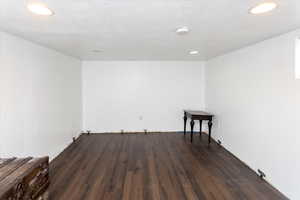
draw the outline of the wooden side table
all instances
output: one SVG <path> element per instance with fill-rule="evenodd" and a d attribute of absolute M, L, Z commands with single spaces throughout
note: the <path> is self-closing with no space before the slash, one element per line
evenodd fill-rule
<path fill-rule="evenodd" d="M 193 142 L 193 138 L 194 124 L 195 124 L 194 120 L 199 120 L 200 124 L 200 138 L 202 135 L 202 121 L 207 120 L 208 120 L 209 136 L 208 144 L 209 143 L 210 145 L 211 141 L 211 131 L 213 123 L 212 124 L 213 115 L 209 113 L 201 111 L 188 110 L 184 110 L 184 135 L 186 135 L 186 123 L 188 118 L 192 119 L 191 120 L 190 124 L 191 128 L 191 142 Z"/>

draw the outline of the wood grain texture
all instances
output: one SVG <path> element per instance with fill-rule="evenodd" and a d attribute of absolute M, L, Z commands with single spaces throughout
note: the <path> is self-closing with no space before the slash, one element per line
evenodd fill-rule
<path fill-rule="evenodd" d="M 170 133 L 162 133 L 160 134 L 99 134 L 83 135 L 54 160 L 50 165 L 50 198 L 57 200 L 168 200 L 235 200 L 280 200 L 288 199 L 266 182 L 262 180 L 251 170 L 241 162 L 213 141 L 209 147 L 205 140 L 200 141 L 198 136 L 192 145 L 182 134 Z"/>
<path fill-rule="evenodd" d="M 0 159 L 0 200 L 27 200 L 44 199 L 48 199 L 44 195 L 49 185 L 49 157 L 37 158 L 27 157 L 29 158 L 20 158 L 4 159 Z"/>

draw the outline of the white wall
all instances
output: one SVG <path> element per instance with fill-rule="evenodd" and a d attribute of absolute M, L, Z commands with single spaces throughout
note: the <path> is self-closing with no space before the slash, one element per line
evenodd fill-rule
<path fill-rule="evenodd" d="M 103 62 L 92 61 L 83 63 L 83 109 L 84 129 L 89 129 L 95 132 L 107 132 L 112 131 L 119 132 L 122 128 L 126 131 L 143 131 L 143 129 L 148 129 L 148 131 L 179 131 L 183 129 L 183 109 L 204 109 L 204 67 L 202 62 L 180 62 L 176 61 L 172 62 L 149 62 L 145 61 Z"/>
<path fill-rule="evenodd" d="M 300 199 L 299 181 L 300 177 L 300 89 L 300 80 L 295 80 L 294 56 L 295 42 L 295 38 L 300 36 L 300 31 L 295 31 L 228 54 L 211 60 L 207 62 L 206 73 L 206 95 L 207 109 L 216 114 L 216 127 L 213 131 L 215 137 L 223 141 L 224 146 L 252 167 L 254 170 L 261 169 L 265 172 L 269 181 L 280 190 L 292 199 Z"/>
<path fill-rule="evenodd" d="M 21 156 L 39 156 L 48 155 L 52 158 L 62 151 L 71 141 L 72 137 L 79 134 L 81 130 L 81 61 L 61 54 L 55 51 L 40 46 L 8 34 L 0 32 L 0 47 L 2 50 L 0 54 L 0 157 Z"/>
<path fill-rule="evenodd" d="M 182 109 L 204 109 L 206 100 L 206 109 L 216 114 L 213 136 L 223 141 L 223 145 L 254 169 L 262 169 L 267 175 L 267 180 L 292 199 L 300 199 L 300 193 L 298 189 L 300 174 L 300 116 L 300 80 L 295 80 L 294 56 L 295 40 L 300 34 L 299 30 L 231 53 L 208 61 L 206 69 L 203 62 L 148 62 L 144 61 L 136 62 L 83 62 L 82 76 L 83 80 L 83 95 L 81 96 L 81 62 L 75 59 L 8 34 L 0 33 L 0 157 L 19 156 L 37 156 L 48 155 L 52 158 L 62 151 L 71 140 L 72 136 L 77 136 L 81 129 L 81 97 L 83 100 L 83 120 L 84 128 L 97 132 L 120 131 L 141 131 L 145 129 L 152 131 L 175 131 L 182 130 Z M 204 72 L 207 78 L 204 82 Z"/>

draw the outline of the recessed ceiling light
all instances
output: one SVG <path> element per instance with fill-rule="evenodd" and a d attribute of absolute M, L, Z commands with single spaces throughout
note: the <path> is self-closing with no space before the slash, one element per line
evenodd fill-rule
<path fill-rule="evenodd" d="M 198 54 L 199 52 L 195 50 L 191 51 L 190 50 L 189 54 L 194 55 Z"/>
<path fill-rule="evenodd" d="M 41 3 L 30 3 L 32 4 L 28 4 L 27 7 L 29 11 L 37 15 L 49 16 L 54 14 L 54 12 L 45 5 Z"/>
<path fill-rule="evenodd" d="M 261 14 L 269 12 L 273 10 L 277 7 L 277 4 L 273 2 L 264 2 L 266 3 L 262 3 L 250 9 L 250 13 L 253 14 L 258 15 L 256 14 Z"/>
<path fill-rule="evenodd" d="M 188 27 L 185 26 L 177 29 L 176 28 L 176 33 L 180 35 L 183 35 L 188 33 L 189 31 Z"/>

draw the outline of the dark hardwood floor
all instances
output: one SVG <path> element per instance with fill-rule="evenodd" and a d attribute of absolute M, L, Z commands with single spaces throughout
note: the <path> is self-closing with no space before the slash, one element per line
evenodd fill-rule
<path fill-rule="evenodd" d="M 194 144 L 190 143 L 189 137 L 184 138 L 183 134 L 167 133 L 159 134 L 100 134 L 82 135 L 75 143 L 70 146 L 50 164 L 50 198 L 56 200 L 161 200 L 197 200 L 241 200 L 245 199 L 262 200 L 272 200 L 287 199 L 275 189 L 266 182 L 260 179 L 257 175 L 224 149 L 214 142 L 208 147 L 206 135 L 200 142 L 198 134 L 194 139 Z"/>

